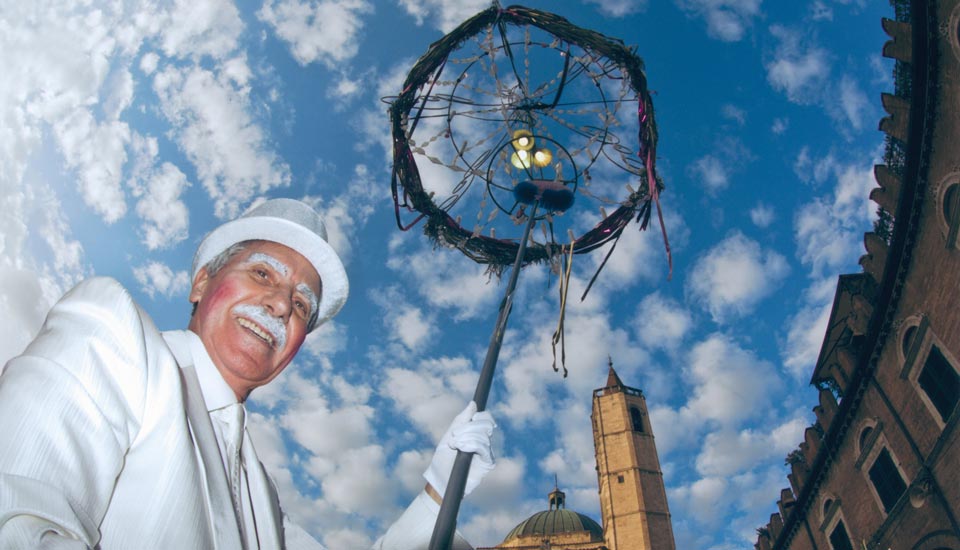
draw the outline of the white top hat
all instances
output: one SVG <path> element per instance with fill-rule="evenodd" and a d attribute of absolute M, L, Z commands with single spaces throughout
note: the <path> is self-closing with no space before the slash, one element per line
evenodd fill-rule
<path fill-rule="evenodd" d="M 275 242 L 287 246 L 304 256 L 315 268 L 320 278 L 322 286 L 317 319 L 313 329 L 333 317 L 343 306 L 347 298 L 349 289 L 348 279 L 340 258 L 327 241 L 327 234 L 324 223 L 317 212 L 301 201 L 283 198 L 266 201 L 232 221 L 224 223 L 209 233 L 200 244 L 194 256 L 192 271 L 192 280 L 198 271 L 216 256 L 234 244 L 249 240 L 262 240 Z"/>

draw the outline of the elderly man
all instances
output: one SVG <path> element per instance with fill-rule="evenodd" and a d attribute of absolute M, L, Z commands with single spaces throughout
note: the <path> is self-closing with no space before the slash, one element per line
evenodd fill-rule
<path fill-rule="evenodd" d="M 327 241 L 323 223 L 315 211 L 299 201 L 275 198 L 211 232 L 201 243 L 194 259 L 193 284 L 188 297 L 195 307 L 186 331 L 160 332 L 116 280 L 101 278 L 88 279 L 67 293 L 51 310 L 39 334 L 22 355 L 8 362 L 0 378 L 0 548 L 196 549 L 319 548 L 318 544 L 283 515 L 276 489 L 260 464 L 247 432 L 244 402 L 252 390 L 271 381 L 292 361 L 310 331 L 337 314 L 347 298 L 348 282 L 341 260 Z M 494 422 L 472 404 L 452 422 L 424 476 L 429 483 L 374 547 L 382 550 L 426 547 L 457 449 L 477 453 L 467 490 L 494 466 L 489 444 Z"/>

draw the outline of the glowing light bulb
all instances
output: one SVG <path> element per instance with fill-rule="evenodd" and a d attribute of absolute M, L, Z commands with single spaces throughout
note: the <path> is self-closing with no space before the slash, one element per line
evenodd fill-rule
<path fill-rule="evenodd" d="M 518 169 L 525 169 L 530 168 L 533 158 L 533 156 L 526 150 L 519 150 L 511 155 L 511 164 Z"/>
<path fill-rule="evenodd" d="M 528 151 L 534 147 L 534 141 L 535 141 L 531 132 L 524 129 L 513 131 L 512 138 L 512 144 L 515 149 L 522 151 Z"/>
<path fill-rule="evenodd" d="M 542 168 L 549 165 L 553 158 L 551 151 L 548 149 L 538 149 L 532 155 L 533 159 L 533 163 L 537 166 Z"/>

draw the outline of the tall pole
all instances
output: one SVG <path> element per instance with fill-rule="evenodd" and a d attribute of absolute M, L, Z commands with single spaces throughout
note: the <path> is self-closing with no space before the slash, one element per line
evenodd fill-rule
<path fill-rule="evenodd" d="M 529 216 L 501 305 L 498 318 L 490 341 L 473 400 L 477 405 L 477 412 L 485 410 L 508 318 L 512 307 L 513 295 L 521 268 L 528 240 L 536 219 L 536 213 L 539 201 L 533 203 L 530 209 Z M 458 451 L 446 489 L 429 546 L 429 550 L 449 550 L 451 547 L 460 505 L 462 500 L 473 454 Z"/>

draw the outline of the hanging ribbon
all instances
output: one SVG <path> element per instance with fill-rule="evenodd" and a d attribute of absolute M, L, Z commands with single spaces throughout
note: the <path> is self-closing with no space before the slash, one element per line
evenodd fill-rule
<path fill-rule="evenodd" d="M 552 336 L 553 368 L 554 372 L 559 372 L 556 363 L 556 346 L 560 342 L 561 350 L 561 364 L 563 368 L 563 378 L 567 377 L 568 371 L 565 365 L 565 346 L 564 329 L 565 311 L 570 278 L 572 271 L 572 265 L 575 242 L 571 234 L 571 241 L 568 255 L 564 252 L 565 247 L 561 245 L 562 271 L 560 278 L 559 290 L 560 294 L 560 309 L 558 325 Z"/>

